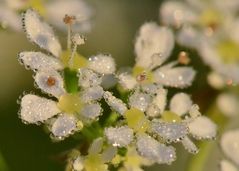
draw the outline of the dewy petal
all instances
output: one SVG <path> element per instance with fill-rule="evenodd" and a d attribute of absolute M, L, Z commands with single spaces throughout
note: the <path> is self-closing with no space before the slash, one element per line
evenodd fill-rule
<path fill-rule="evenodd" d="M 90 154 L 97 154 L 101 152 L 103 145 L 103 138 L 100 137 L 100 138 L 95 139 L 90 146 L 88 152 Z"/>
<path fill-rule="evenodd" d="M 236 116 L 239 114 L 239 99 L 236 95 L 229 93 L 223 93 L 219 95 L 217 99 L 217 105 L 218 107 L 224 115 L 231 117 Z"/>
<path fill-rule="evenodd" d="M 93 69 L 92 70 L 101 74 L 113 74 L 115 72 L 116 68 L 114 59 L 109 55 L 106 55 L 100 54 L 89 58 L 88 67 L 89 69 Z"/>
<path fill-rule="evenodd" d="M 86 103 L 97 100 L 100 100 L 102 97 L 104 93 L 104 92 L 103 88 L 100 86 L 93 86 L 95 87 L 90 87 L 86 89 L 83 91 L 81 97 L 83 102 L 84 101 Z"/>
<path fill-rule="evenodd" d="M 84 161 L 82 157 L 80 156 L 78 156 L 73 162 L 72 166 L 74 170 L 75 171 L 82 171 L 84 168 Z"/>
<path fill-rule="evenodd" d="M 91 18 L 92 14 L 92 10 L 84 0 L 52 0 L 54 1 L 49 1 L 46 5 L 46 9 L 47 14 L 46 15 L 52 24 L 63 30 L 67 29 L 66 28 L 65 24 L 62 21 L 62 20 L 66 14 L 70 16 L 75 16 L 76 18 L 76 22 L 72 27 L 73 31 L 80 32 L 86 32 L 90 31 L 91 27 L 89 20 Z M 55 10 L 57 9 L 62 9 L 60 10 Z"/>
<path fill-rule="evenodd" d="M 40 52 L 21 52 L 19 55 L 19 59 L 26 67 L 31 69 L 34 70 L 46 70 L 50 69 L 55 70 L 62 70 L 64 68 L 61 62 L 57 59 L 52 56 L 50 56 Z"/>
<path fill-rule="evenodd" d="M 89 69 L 83 68 L 84 69 L 80 69 L 79 72 L 79 86 L 81 86 L 85 88 L 97 86 L 101 84 L 102 82 L 102 77 L 98 74 Z"/>
<path fill-rule="evenodd" d="M 106 163 L 107 162 L 111 162 L 113 158 L 114 158 L 117 153 L 117 147 L 111 146 L 110 146 L 104 150 L 102 154 L 102 160 Z"/>
<path fill-rule="evenodd" d="M 199 32 L 192 27 L 188 26 L 184 26 L 179 32 L 177 36 L 177 41 L 179 44 L 187 47 L 196 48 L 199 46 L 201 38 L 200 36 L 202 36 Z"/>
<path fill-rule="evenodd" d="M 167 91 L 168 90 L 161 88 L 157 90 L 157 95 L 155 96 L 153 100 L 153 104 L 155 104 L 159 109 L 161 114 L 162 113 L 163 113 L 165 109 L 167 102 Z"/>
<path fill-rule="evenodd" d="M 154 71 L 154 76 L 155 82 L 156 82 L 165 86 L 181 88 L 183 88 L 187 87 L 191 85 L 196 73 L 195 72 L 191 67 L 182 67 L 166 68 L 162 67 Z"/>
<path fill-rule="evenodd" d="M 197 16 L 191 8 L 191 7 L 186 4 L 182 2 L 174 1 L 167 1 L 163 3 L 160 9 L 160 14 L 162 23 L 168 25 L 172 25 L 178 27 L 186 23 L 192 23 L 196 21 L 197 17 Z"/>
<path fill-rule="evenodd" d="M 190 140 L 188 136 L 184 137 L 182 141 L 181 141 L 185 149 L 189 152 L 194 154 L 198 153 L 199 150 L 195 144 Z"/>
<path fill-rule="evenodd" d="M 161 122 L 158 120 L 154 120 L 152 123 L 151 127 L 151 131 L 156 134 L 168 143 L 181 141 L 188 133 L 188 129 L 186 124 L 182 122 Z"/>
<path fill-rule="evenodd" d="M 227 160 L 222 160 L 220 163 L 220 171 L 238 171 L 237 167 L 233 164 Z"/>
<path fill-rule="evenodd" d="M 58 40 L 54 34 L 53 29 L 46 23 L 40 19 L 40 17 L 37 12 L 32 9 L 29 9 L 24 13 L 23 18 L 23 22 L 24 28 L 29 39 L 38 45 L 42 48 L 47 50 L 53 54 L 54 56 L 59 57 L 59 56 L 61 52 L 61 46 Z"/>
<path fill-rule="evenodd" d="M 102 109 L 99 103 L 94 103 L 90 104 L 84 105 L 83 110 L 82 108 L 81 115 L 85 118 L 92 119 L 96 119 L 97 117 L 101 115 L 102 111 Z"/>
<path fill-rule="evenodd" d="M 68 136 L 74 132 L 77 128 L 77 121 L 75 117 L 71 115 L 65 114 L 63 114 L 59 116 L 55 121 L 52 126 L 51 131 L 54 137 L 56 137 L 60 139 L 62 139 Z"/>
<path fill-rule="evenodd" d="M 155 57 L 155 54 L 161 54 L 157 56 L 161 59 L 156 62 L 162 63 L 169 57 L 174 46 L 174 37 L 172 32 L 169 28 L 165 27 L 161 27 L 159 26 L 155 23 L 151 22 L 152 23 L 146 23 L 140 27 L 138 38 L 137 36 L 135 44 L 136 61 L 136 65 L 138 65 L 142 67 L 147 68 L 151 66 L 155 60 L 155 59 L 152 58 Z"/>
<path fill-rule="evenodd" d="M 22 28 L 21 21 L 21 17 L 19 17 L 19 15 L 15 12 L 14 11 L 9 9 L 8 7 L 1 4 L 0 9 L 0 24 L 1 24 L 3 28 L 8 28 L 8 27 L 13 30 L 16 31 L 20 32 Z"/>
<path fill-rule="evenodd" d="M 222 135 L 220 144 L 223 151 L 225 155 L 238 165 L 239 165 L 239 156 L 239 129 L 234 130 L 228 131 Z"/>
<path fill-rule="evenodd" d="M 160 143 L 151 137 L 145 134 L 141 135 L 137 138 L 137 144 L 136 142 L 137 149 L 140 155 L 148 159 L 156 162 L 159 164 L 171 164 L 174 160 L 175 162 L 176 156 L 175 149 L 171 146 L 167 146 L 163 144 Z"/>
<path fill-rule="evenodd" d="M 107 138 L 109 143 L 113 145 L 113 146 L 124 147 L 125 147 L 131 143 L 133 139 L 133 130 L 126 126 L 121 126 L 123 127 L 113 128 L 114 127 L 106 128 L 105 131 L 105 135 Z"/>
<path fill-rule="evenodd" d="M 41 71 L 37 72 L 34 78 L 35 78 L 35 81 L 38 87 L 43 91 L 58 98 L 63 94 L 65 93 L 64 84 L 64 83 L 63 79 L 59 73 L 53 70 L 44 71 Z"/>
<path fill-rule="evenodd" d="M 123 101 L 119 99 L 114 96 L 113 96 L 111 92 L 106 91 L 103 96 L 107 104 L 114 110 L 122 115 L 126 112 L 127 108 L 125 103 L 123 103 Z"/>
<path fill-rule="evenodd" d="M 170 102 L 170 111 L 171 111 L 179 115 L 180 116 L 181 116 L 187 113 L 190 109 L 192 105 L 192 101 L 189 95 L 184 93 L 177 93 L 177 94 L 173 96 Z"/>
<path fill-rule="evenodd" d="M 59 113 L 60 113 L 60 111 L 54 101 L 39 97 L 35 95 L 31 94 L 28 94 L 22 97 L 21 104 L 20 115 L 21 119 L 27 123 L 35 123 L 42 122 L 50 118 Z"/>
<path fill-rule="evenodd" d="M 132 94 L 129 98 L 129 104 L 131 108 L 136 108 L 142 111 L 142 112 L 146 111 L 146 110 L 151 102 L 152 100 L 151 96 L 149 94 L 138 92 L 134 92 L 134 94 Z"/>
<path fill-rule="evenodd" d="M 127 90 L 131 90 L 137 85 L 137 81 L 136 80 L 134 77 L 127 73 L 122 73 L 117 77 L 119 78 L 119 82 L 122 87 Z"/>
<path fill-rule="evenodd" d="M 204 116 L 199 116 L 189 123 L 188 124 L 189 131 L 195 138 L 200 139 L 211 139 L 216 137 L 217 132 L 217 128 L 216 124 L 211 121 L 208 117 Z"/>

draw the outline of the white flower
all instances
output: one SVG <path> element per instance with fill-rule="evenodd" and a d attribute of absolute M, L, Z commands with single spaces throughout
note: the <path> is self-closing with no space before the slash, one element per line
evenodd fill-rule
<path fill-rule="evenodd" d="M 181 62 L 175 61 L 168 64 L 161 66 L 170 56 L 174 45 L 174 37 L 172 32 L 169 28 L 165 27 L 159 27 L 156 23 L 150 22 L 145 24 L 141 26 L 135 45 L 136 63 L 134 69 L 133 67 L 132 75 L 128 73 L 122 73 L 118 75 L 120 85 L 127 90 L 131 90 L 135 88 L 139 84 L 154 84 L 172 87 L 176 87 L 183 88 L 191 85 L 195 75 L 195 71 L 190 67 L 180 66 L 174 67 Z"/>
<path fill-rule="evenodd" d="M 34 124 L 42 123 L 56 116 L 56 119 L 53 119 L 51 123 L 51 131 L 54 137 L 61 139 L 65 138 L 71 134 L 75 131 L 83 127 L 83 122 L 87 122 L 90 120 L 94 120 L 101 115 L 102 111 L 100 104 L 95 100 L 100 100 L 103 94 L 96 99 L 93 98 L 90 102 L 86 103 L 82 97 L 80 93 L 70 94 L 65 90 L 64 86 L 64 82 L 61 76 L 58 72 L 49 70 L 47 71 L 40 71 L 36 73 L 35 78 L 36 85 L 44 92 L 57 98 L 57 101 L 55 101 L 41 97 L 31 94 L 24 95 L 21 101 L 21 105 L 20 116 L 23 121 L 27 123 Z M 87 94 L 84 91 L 83 94 Z"/>
<path fill-rule="evenodd" d="M 20 0 L 4 0 L 0 4 L 1 4 L 0 13 L 0 22 L 3 27 L 8 27 L 16 31 L 21 31 L 21 18 L 18 12 L 30 7 L 36 10 L 46 17 L 49 22 L 59 29 L 64 30 L 66 29 L 64 22 L 62 20 L 66 14 L 75 17 L 75 23 L 72 28 L 74 31 L 81 32 L 86 32 L 90 31 L 91 27 L 90 21 L 92 14 L 92 10 L 86 2 L 82 0 L 55 0 L 47 2 L 36 0 L 28 0 L 24 1 Z M 60 9 L 62 10 L 55 10 Z"/>

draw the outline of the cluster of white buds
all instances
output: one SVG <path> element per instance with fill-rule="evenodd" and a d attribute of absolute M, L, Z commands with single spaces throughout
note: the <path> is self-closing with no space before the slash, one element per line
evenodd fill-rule
<path fill-rule="evenodd" d="M 198 149 L 190 137 L 197 139 L 212 139 L 216 137 L 216 125 L 208 118 L 200 114 L 199 107 L 192 102 L 190 96 L 184 93 L 178 93 L 173 96 L 168 106 L 167 103 L 167 87 L 182 88 L 190 86 L 195 76 L 195 71 L 190 67 L 180 65 L 186 65 L 191 61 L 186 52 L 181 52 L 177 61 L 161 66 L 169 57 L 174 46 L 174 37 L 171 30 L 165 27 L 161 27 L 154 23 L 146 23 L 140 29 L 135 45 L 136 63 L 130 72 L 116 72 L 115 60 L 109 55 L 99 54 L 86 59 L 77 52 L 77 46 L 84 44 L 86 40 L 77 33 L 72 36 L 71 26 L 75 17 L 66 15 L 64 21 L 69 26 L 67 50 L 62 50 L 61 46 L 51 27 L 41 19 L 36 11 L 29 9 L 23 14 L 23 25 L 28 38 L 51 54 L 47 55 L 41 52 L 23 52 L 19 53 L 19 59 L 26 67 L 31 69 L 35 72 L 34 77 L 37 87 L 52 98 L 50 99 L 32 94 L 27 94 L 22 97 L 19 114 L 24 123 L 35 124 L 46 124 L 54 138 L 61 140 L 77 132 L 86 139 L 84 143 L 90 142 L 88 149 L 78 149 L 75 153 L 70 155 L 67 167 L 67 171 L 93 171 L 97 170 L 104 171 L 110 170 L 111 167 L 120 170 L 134 171 L 141 170 L 141 166 L 148 166 L 155 163 L 162 164 L 171 164 L 176 158 L 176 151 L 172 144 L 179 142 L 191 153 L 197 153 Z M 104 86 L 104 77 L 111 75 L 118 82 L 115 91 L 106 90 Z M 89 137 L 87 132 L 91 134 Z"/>

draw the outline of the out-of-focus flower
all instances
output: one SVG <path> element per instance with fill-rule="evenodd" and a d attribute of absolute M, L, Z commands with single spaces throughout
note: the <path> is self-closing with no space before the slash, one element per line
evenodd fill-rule
<path fill-rule="evenodd" d="M 229 0 L 222 3 L 218 1 L 214 0 L 207 1 L 193 0 L 185 0 L 185 2 L 172 1 L 168 1 L 162 4 L 160 10 L 160 14 L 162 22 L 167 25 L 174 25 L 177 29 L 177 39 L 178 43 L 187 47 L 195 48 L 198 52 L 206 64 L 212 67 L 213 70 L 218 73 L 222 76 L 224 80 L 232 80 L 233 83 L 238 84 L 239 82 L 239 50 L 238 52 L 239 42 L 238 34 L 236 31 L 239 25 L 238 20 L 237 13 L 239 9 L 239 1 L 235 0 Z"/>
<path fill-rule="evenodd" d="M 50 23 L 56 27 L 61 30 L 65 30 L 66 27 L 62 21 L 62 19 L 66 14 L 70 16 L 75 16 L 75 23 L 73 27 L 72 26 L 73 31 L 82 32 L 87 32 L 91 29 L 91 25 L 90 20 L 92 16 L 92 10 L 87 3 L 83 0 L 54 0 L 50 1 L 44 0 L 4 0 L 0 4 L 1 4 L 0 13 L 0 22 L 3 27 L 6 28 L 8 27 L 16 31 L 21 31 L 21 19 L 20 12 L 30 7 L 36 10 L 47 19 Z"/>
<path fill-rule="evenodd" d="M 220 164 L 221 170 L 222 171 L 238 171 L 239 163 L 238 154 L 239 156 L 239 130 L 237 129 L 233 130 L 231 130 L 227 131 L 222 135 L 220 144 L 222 149 L 222 150 L 227 158 L 228 159 L 223 159 Z"/>

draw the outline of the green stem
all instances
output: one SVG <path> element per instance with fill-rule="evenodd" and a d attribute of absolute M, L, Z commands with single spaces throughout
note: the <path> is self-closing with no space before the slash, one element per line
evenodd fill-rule
<path fill-rule="evenodd" d="M 65 86 L 68 93 L 77 93 L 78 91 L 78 82 L 77 71 L 69 69 L 70 68 L 65 68 L 64 71 L 64 76 Z"/>

